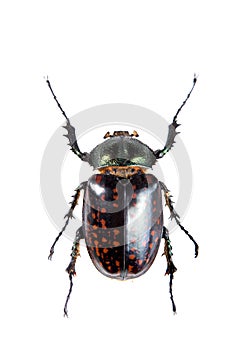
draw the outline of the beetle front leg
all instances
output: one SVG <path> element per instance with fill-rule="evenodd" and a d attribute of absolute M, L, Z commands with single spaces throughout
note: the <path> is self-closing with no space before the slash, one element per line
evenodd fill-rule
<path fill-rule="evenodd" d="M 180 133 L 175 130 L 181 125 L 177 123 L 177 119 L 178 115 L 190 97 L 191 94 L 194 88 L 197 81 L 197 76 L 194 74 L 193 84 L 191 89 L 188 94 L 186 98 L 178 109 L 173 119 L 173 122 L 169 125 L 168 132 L 167 140 L 165 145 L 163 149 L 154 151 L 154 154 L 158 160 L 159 159 L 161 158 L 174 146 L 175 140 L 176 135 Z"/>
<path fill-rule="evenodd" d="M 64 225 L 62 229 L 56 238 L 52 246 L 51 245 L 50 253 L 48 257 L 49 260 L 51 260 L 54 252 L 54 248 L 57 242 L 62 235 L 66 228 L 68 224 L 70 219 L 74 218 L 73 213 L 74 210 L 78 202 L 80 195 L 81 190 L 85 190 L 85 189 L 87 182 L 82 182 L 84 183 L 81 183 L 75 191 L 76 191 L 75 195 L 72 197 L 74 198 L 72 202 L 70 202 L 71 204 L 71 206 L 68 212 L 64 217 L 64 219 L 66 218 L 65 224 Z"/>
<path fill-rule="evenodd" d="M 163 255 L 165 255 L 167 260 L 167 268 L 165 274 L 166 275 L 170 275 L 169 289 L 170 297 L 172 302 L 173 312 L 176 313 L 176 306 L 174 302 L 172 287 L 173 277 L 174 279 L 174 274 L 177 270 L 177 269 L 174 264 L 172 258 L 173 253 L 172 252 L 172 248 L 171 243 L 169 237 L 169 233 L 166 227 L 163 227 L 163 234 L 162 238 L 165 240 L 164 251 Z"/>
<path fill-rule="evenodd" d="M 68 138 L 71 149 L 82 161 L 89 161 L 89 154 L 86 152 L 81 152 L 78 145 L 75 132 L 75 128 L 71 125 L 70 121 L 58 100 L 51 86 L 50 82 L 47 77 L 46 80 L 46 81 L 51 92 L 57 104 L 63 115 L 66 119 L 66 126 L 63 127 L 67 130 L 68 134 L 63 136 Z"/>
<path fill-rule="evenodd" d="M 75 266 L 78 256 L 80 256 L 80 239 L 84 238 L 82 226 L 77 230 L 74 242 L 72 247 L 71 260 L 67 268 L 66 267 L 66 271 L 69 275 L 70 282 L 70 286 L 68 294 L 66 300 L 64 308 L 64 316 L 68 317 L 68 312 L 67 308 L 68 302 L 69 301 L 73 286 L 73 276 L 75 276 L 76 275 Z"/>
<path fill-rule="evenodd" d="M 166 205 L 167 205 L 170 211 L 171 217 L 170 215 L 171 220 L 174 218 L 177 224 L 181 229 L 190 239 L 194 244 L 195 248 L 195 259 L 198 255 L 198 253 L 199 247 L 197 243 L 194 239 L 185 228 L 181 225 L 180 221 L 180 217 L 175 210 L 173 206 L 173 203 L 175 202 L 172 201 L 170 192 L 164 183 L 160 181 L 160 184 L 162 189 L 164 193 Z"/>

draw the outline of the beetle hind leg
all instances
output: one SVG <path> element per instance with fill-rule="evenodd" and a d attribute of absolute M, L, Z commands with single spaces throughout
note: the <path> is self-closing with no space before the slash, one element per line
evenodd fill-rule
<path fill-rule="evenodd" d="M 174 264 L 172 258 L 173 253 L 172 252 L 172 248 L 171 243 L 169 237 L 169 233 L 166 227 L 163 227 L 163 234 L 162 239 L 163 237 L 165 241 L 164 250 L 163 256 L 164 255 L 166 256 L 167 264 L 167 268 L 165 274 L 166 275 L 170 275 L 169 288 L 170 297 L 172 304 L 173 312 L 176 313 L 176 306 L 174 300 L 172 286 L 173 288 L 173 282 L 174 274 L 177 270 L 177 269 Z"/>
<path fill-rule="evenodd" d="M 77 258 L 80 256 L 80 239 L 84 238 L 83 233 L 82 227 L 81 227 L 77 230 L 76 235 L 72 248 L 71 256 L 71 260 L 67 268 L 66 267 L 66 272 L 69 274 L 70 286 L 69 290 L 64 307 L 64 316 L 68 317 L 68 308 L 67 310 L 68 301 L 69 301 L 73 286 L 73 276 L 75 276 L 76 275 L 75 266 Z"/>

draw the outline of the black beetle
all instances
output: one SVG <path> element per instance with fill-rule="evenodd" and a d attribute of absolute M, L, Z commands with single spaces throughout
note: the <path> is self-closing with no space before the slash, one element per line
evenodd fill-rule
<path fill-rule="evenodd" d="M 66 119 L 67 137 L 72 150 L 81 160 L 89 163 L 97 172 L 86 182 L 81 183 L 76 190 L 69 212 L 65 216 L 66 220 L 64 226 L 51 247 L 49 256 L 50 260 L 54 252 L 54 246 L 65 230 L 73 214 L 74 209 L 78 202 L 80 191 L 84 189 L 83 212 L 83 224 L 77 231 L 73 245 L 70 263 L 66 270 L 69 274 L 70 286 L 64 308 L 64 315 L 68 317 L 67 306 L 73 286 L 72 277 L 76 274 L 75 269 L 76 260 L 80 253 L 80 239 L 84 238 L 90 256 L 95 267 L 105 276 L 123 280 L 137 277 L 145 273 L 153 263 L 159 248 L 161 238 L 165 239 L 164 252 L 167 262 L 166 274 L 170 275 L 169 290 L 174 314 L 177 310 L 173 298 L 172 287 L 173 276 L 176 270 L 172 257 L 172 250 L 168 230 L 163 225 L 162 190 L 165 197 L 165 201 L 170 211 L 171 217 L 194 243 L 195 247 L 195 258 L 198 254 L 198 245 L 186 229 L 181 225 L 179 216 L 174 209 L 170 193 L 165 184 L 157 180 L 155 176 L 147 171 L 174 146 L 178 126 L 177 117 L 183 107 L 189 98 L 198 79 L 194 76 L 192 88 L 173 118 L 173 122 L 169 126 L 167 140 L 163 149 L 154 151 L 145 144 L 135 138 L 139 136 L 135 130 L 131 135 L 128 131 L 116 131 L 111 135 L 108 131 L 103 138 L 108 139 L 96 146 L 90 153 L 80 152 L 75 133 L 75 129 L 55 96 L 49 80 L 45 80 L 59 108 Z"/>

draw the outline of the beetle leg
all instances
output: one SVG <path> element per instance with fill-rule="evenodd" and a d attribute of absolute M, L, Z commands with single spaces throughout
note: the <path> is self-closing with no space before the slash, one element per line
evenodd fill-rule
<path fill-rule="evenodd" d="M 173 206 L 173 203 L 175 202 L 172 201 L 170 192 L 164 183 L 160 181 L 160 184 L 162 189 L 164 193 L 166 204 L 168 207 L 170 211 L 171 217 L 170 215 L 171 220 L 174 218 L 177 224 L 181 229 L 190 239 L 194 244 L 195 248 L 195 259 L 198 255 L 198 253 L 199 247 L 197 243 L 194 239 L 185 228 L 181 225 L 180 221 L 180 217 L 175 210 Z"/>
<path fill-rule="evenodd" d="M 173 253 L 172 252 L 172 248 L 171 243 L 169 237 L 169 233 L 166 227 L 163 227 L 163 234 L 162 238 L 165 240 L 164 251 L 163 255 L 165 255 L 167 260 L 167 268 L 165 274 L 166 275 L 170 275 L 170 276 L 169 288 L 170 298 L 172 302 L 173 312 L 176 313 L 176 307 L 173 296 L 172 285 L 174 274 L 177 270 L 177 269 L 174 264 L 172 258 Z"/>
<path fill-rule="evenodd" d="M 50 82 L 47 77 L 46 80 L 46 81 L 51 92 L 57 104 L 63 115 L 66 119 L 66 126 L 63 127 L 67 130 L 68 134 L 63 136 L 68 137 L 69 143 L 68 145 L 71 146 L 71 149 L 81 160 L 86 161 L 88 162 L 89 158 L 89 154 L 86 152 L 81 152 L 78 145 L 75 133 L 75 128 L 71 125 L 70 121 L 65 112 L 62 108 L 51 86 Z"/>
<path fill-rule="evenodd" d="M 72 197 L 74 198 L 72 202 L 70 202 L 71 204 L 71 206 L 68 212 L 64 217 L 64 219 L 66 218 L 65 224 L 64 225 L 62 229 L 56 238 L 52 246 L 51 245 L 50 253 L 48 257 L 49 260 L 51 260 L 54 252 L 54 248 L 57 242 L 62 235 L 66 228 L 68 224 L 70 219 L 74 218 L 73 213 L 74 210 L 78 202 L 80 195 L 81 190 L 85 190 L 85 189 L 87 182 L 82 182 L 84 183 L 81 183 L 75 191 L 76 191 L 75 195 Z"/>
<path fill-rule="evenodd" d="M 167 140 L 165 146 L 162 150 L 158 150 L 154 151 L 154 153 L 157 159 L 162 158 L 173 146 L 175 142 L 175 138 L 177 134 L 179 134 L 180 133 L 176 131 L 177 127 L 181 125 L 177 123 L 177 117 L 181 110 L 184 106 L 189 98 L 194 88 L 197 81 L 197 77 L 198 76 L 194 75 L 193 84 L 191 89 L 186 98 L 183 102 L 182 104 L 177 111 L 173 119 L 173 120 L 172 124 L 169 125 L 168 132 Z"/>
<path fill-rule="evenodd" d="M 72 247 L 71 260 L 67 268 L 66 267 L 66 271 L 69 275 L 70 282 L 70 286 L 68 294 L 66 300 L 64 308 L 64 316 L 68 317 L 68 312 L 67 308 L 68 302 L 69 301 L 72 290 L 73 284 L 73 276 L 77 275 L 76 274 L 75 267 L 76 261 L 78 256 L 80 256 L 80 239 L 84 238 L 83 234 L 83 230 L 81 226 L 77 231 L 76 234 L 74 242 Z"/>

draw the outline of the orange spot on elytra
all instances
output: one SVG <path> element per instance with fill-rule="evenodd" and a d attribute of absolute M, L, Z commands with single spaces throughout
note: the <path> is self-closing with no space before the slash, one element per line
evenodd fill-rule
<path fill-rule="evenodd" d="M 132 195 L 132 199 L 133 197 L 135 199 L 137 196 L 136 192 L 135 194 L 134 192 Z"/>
<path fill-rule="evenodd" d="M 120 246 L 120 243 L 117 241 L 113 241 L 113 245 L 116 246 Z"/>
<path fill-rule="evenodd" d="M 119 205 L 117 203 L 113 203 L 113 206 L 117 208 Z"/>
<path fill-rule="evenodd" d="M 98 227 L 95 223 L 92 227 L 94 230 L 98 228 Z"/>
<path fill-rule="evenodd" d="M 117 229 L 114 229 L 113 231 L 114 235 L 117 235 L 121 232 Z"/>
<path fill-rule="evenodd" d="M 120 262 L 117 260 L 116 259 L 115 264 L 116 266 L 120 266 Z"/>
<path fill-rule="evenodd" d="M 103 244 L 104 243 L 108 241 L 107 240 L 104 236 L 102 239 Z"/>
<path fill-rule="evenodd" d="M 144 260 L 138 260 L 138 264 L 141 265 L 142 265 L 143 261 Z"/>
<path fill-rule="evenodd" d="M 97 238 L 98 237 L 97 233 L 94 232 L 93 235 L 93 237 Z"/>
<path fill-rule="evenodd" d="M 153 243 L 150 243 L 149 246 L 150 249 L 154 248 L 153 247 Z"/>
<path fill-rule="evenodd" d="M 134 258 L 135 260 L 135 256 L 136 255 L 133 254 L 129 255 L 129 259 L 133 260 Z"/>
<path fill-rule="evenodd" d="M 106 208 L 102 208 L 101 211 L 102 213 L 106 213 L 107 209 L 106 211 Z"/>
<path fill-rule="evenodd" d="M 104 201 L 105 201 L 105 194 L 102 194 L 101 196 L 101 200 Z"/>
<path fill-rule="evenodd" d="M 107 228 L 106 225 L 106 221 L 103 219 L 100 220 L 102 227 L 102 228 L 106 229 Z"/>
<path fill-rule="evenodd" d="M 151 231 L 151 236 L 154 236 L 155 235 L 155 231 L 153 231 L 155 230 Z"/>
<path fill-rule="evenodd" d="M 104 248 L 103 251 L 104 254 L 108 253 L 108 249 L 106 248 Z"/>
<path fill-rule="evenodd" d="M 96 248 L 96 252 L 97 256 L 100 256 L 99 248 Z"/>
<path fill-rule="evenodd" d="M 146 243 L 148 242 L 144 241 L 142 242 L 142 246 L 146 247 Z"/>
<path fill-rule="evenodd" d="M 156 200 L 154 200 L 153 203 L 155 206 L 157 204 Z"/>
<path fill-rule="evenodd" d="M 155 241 L 156 243 L 159 239 L 158 235 L 155 239 Z"/>
<path fill-rule="evenodd" d="M 91 215 L 94 220 L 96 216 L 96 215 L 97 214 L 93 213 Z"/>
<path fill-rule="evenodd" d="M 113 191 L 115 193 L 117 193 L 117 188 L 114 188 Z"/>
<path fill-rule="evenodd" d="M 95 240 L 94 243 L 97 247 L 99 243 L 98 240 Z"/>
<path fill-rule="evenodd" d="M 128 265 L 128 271 L 131 272 L 132 272 L 133 268 L 133 266 L 132 265 Z"/>

